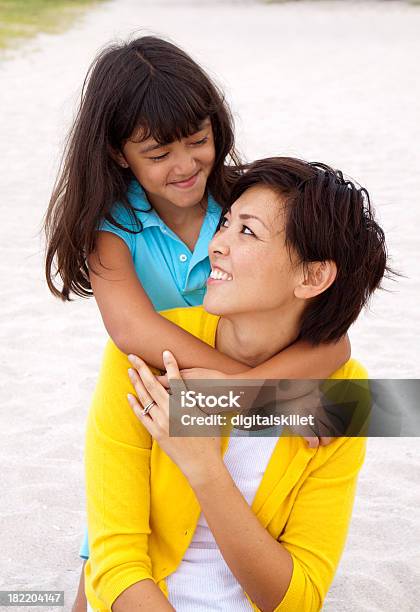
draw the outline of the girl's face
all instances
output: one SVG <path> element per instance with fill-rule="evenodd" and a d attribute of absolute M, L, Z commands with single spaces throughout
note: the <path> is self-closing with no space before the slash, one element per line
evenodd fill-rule
<path fill-rule="evenodd" d="M 139 142 L 127 141 L 123 147 L 122 152 L 126 162 L 145 191 L 152 205 L 158 209 L 170 205 L 182 208 L 189 208 L 198 204 L 204 196 L 207 182 L 215 160 L 215 148 L 211 122 L 209 118 L 204 120 L 200 127 L 199 131 L 186 138 L 164 145 L 160 145 L 152 138 Z"/>
<path fill-rule="evenodd" d="M 209 246 L 209 252 L 212 272 L 207 285 L 207 290 L 204 300 L 204 307 L 209 312 L 222 315 L 257 312 L 290 312 L 290 308 L 300 308 L 303 302 L 295 297 L 295 287 L 302 281 L 302 266 L 294 265 L 285 243 L 284 211 L 280 196 L 267 186 L 253 186 L 241 195 L 223 219 L 220 229 L 215 235 Z"/>

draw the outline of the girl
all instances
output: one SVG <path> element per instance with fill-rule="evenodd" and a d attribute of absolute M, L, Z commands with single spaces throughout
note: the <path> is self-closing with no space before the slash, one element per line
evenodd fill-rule
<path fill-rule="evenodd" d="M 208 377 L 226 374 L 251 378 L 325 378 L 349 358 L 349 344 L 345 337 L 338 342 L 315 345 L 301 341 L 253 369 L 219 352 L 160 315 L 158 310 L 202 304 L 210 269 L 207 248 L 219 222 L 221 208 L 228 200 L 231 188 L 239 173 L 239 159 L 235 150 L 231 115 L 221 93 L 204 72 L 188 55 L 172 44 L 156 37 L 145 36 L 128 43 L 107 47 L 95 60 L 86 79 L 78 114 L 70 135 L 62 168 L 51 199 L 45 222 L 47 240 L 46 277 L 52 294 L 69 301 L 72 293 L 84 297 L 94 294 L 107 331 L 119 349 L 125 353 L 140 353 L 149 364 L 162 369 L 162 350 L 168 349 L 176 353 L 179 366 L 183 369 L 199 365 L 204 371 L 193 370 L 190 374 Z M 75 610 L 86 609 L 82 578 Z M 86 538 L 80 556 L 89 557 Z M 319 440 L 310 438 L 310 444 L 317 445 Z M 57 274 L 62 282 L 57 286 L 55 282 Z M 250 232 L 244 224 L 243 234 Z"/>

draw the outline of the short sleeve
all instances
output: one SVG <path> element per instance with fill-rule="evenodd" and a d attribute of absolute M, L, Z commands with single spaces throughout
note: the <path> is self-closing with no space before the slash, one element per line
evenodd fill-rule
<path fill-rule="evenodd" d="M 88 533 L 87 529 L 86 527 L 83 539 L 79 552 L 79 556 L 83 559 L 87 560 L 89 557 L 89 552 Z"/>
<path fill-rule="evenodd" d="M 103 218 L 98 225 L 98 231 L 105 231 L 113 233 L 123 239 L 127 245 L 132 255 L 134 255 L 136 238 L 136 233 L 132 232 L 138 232 L 142 229 L 141 224 L 134 216 L 133 212 L 129 211 L 126 207 L 121 204 L 115 204 L 112 208 L 110 214 L 114 220 L 122 227 L 118 227 L 108 219 Z"/>

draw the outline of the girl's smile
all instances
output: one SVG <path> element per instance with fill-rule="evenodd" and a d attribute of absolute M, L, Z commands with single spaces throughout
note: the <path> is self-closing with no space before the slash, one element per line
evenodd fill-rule
<path fill-rule="evenodd" d="M 169 184 L 179 189 L 189 189 L 195 185 L 198 179 L 198 177 L 200 170 L 194 174 L 190 177 L 184 180 L 174 181 L 170 182 Z"/>
<path fill-rule="evenodd" d="M 145 191 L 151 204 L 162 217 L 169 213 L 173 207 L 184 208 L 191 208 L 202 202 L 205 192 L 208 178 L 213 168 L 215 157 L 215 148 L 211 121 L 208 117 L 201 124 L 198 131 L 185 138 L 166 144 L 160 144 L 151 137 L 142 142 L 141 133 L 133 136 L 133 140 L 127 141 L 123 147 L 121 158 L 127 164 Z"/>

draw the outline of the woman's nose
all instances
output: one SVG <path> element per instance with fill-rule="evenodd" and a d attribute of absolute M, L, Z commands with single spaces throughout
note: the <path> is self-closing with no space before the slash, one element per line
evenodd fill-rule
<path fill-rule="evenodd" d="M 209 252 L 214 254 L 218 254 L 227 255 L 229 252 L 229 244 L 227 239 L 226 232 L 221 233 L 220 229 L 215 235 L 211 241 L 209 245 Z"/>

